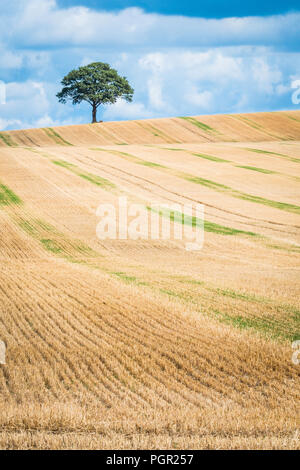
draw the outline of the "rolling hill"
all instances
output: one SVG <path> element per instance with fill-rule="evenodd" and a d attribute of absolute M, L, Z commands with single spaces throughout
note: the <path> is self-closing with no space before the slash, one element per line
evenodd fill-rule
<path fill-rule="evenodd" d="M 223 449 L 299 448 L 299 366 L 292 361 L 292 342 L 300 337 L 299 273 L 300 231 L 300 111 L 156 119 L 0 132 L 0 339 L 7 345 L 6 364 L 0 365 L 0 449 L 79 449 L 157 449 Z M 95 233 L 99 218 L 96 213 L 99 204 L 117 204 L 119 196 L 126 196 L 131 203 L 161 202 L 203 204 L 205 208 L 205 238 L 202 251 L 186 251 L 182 240 L 100 240 Z"/>

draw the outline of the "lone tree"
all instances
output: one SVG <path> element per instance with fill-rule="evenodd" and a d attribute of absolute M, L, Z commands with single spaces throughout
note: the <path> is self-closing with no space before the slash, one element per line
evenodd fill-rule
<path fill-rule="evenodd" d="M 62 90 L 56 95 L 60 103 L 66 103 L 67 100 L 72 100 L 73 105 L 86 101 L 92 106 L 92 123 L 97 123 L 97 109 L 100 104 L 112 104 L 116 102 L 119 97 L 129 102 L 132 101 L 134 90 L 129 84 L 126 78 L 119 75 L 115 69 L 111 68 L 108 64 L 100 62 L 95 62 L 85 66 L 80 67 L 77 69 L 73 70 L 66 75 L 61 82 L 63 86 Z"/>

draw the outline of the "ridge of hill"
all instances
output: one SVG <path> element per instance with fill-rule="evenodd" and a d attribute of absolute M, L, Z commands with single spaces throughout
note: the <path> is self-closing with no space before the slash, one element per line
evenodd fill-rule
<path fill-rule="evenodd" d="M 42 147 L 55 145 L 66 146 L 70 145 L 143 144 L 194 143 L 249 141 L 258 142 L 263 141 L 294 140 L 299 137 L 300 127 L 300 110 L 290 111 L 268 112 L 241 114 L 192 116 L 141 120 L 106 122 L 94 124 L 87 124 L 22 130 L 0 131 L 0 147 L 35 146 Z"/>

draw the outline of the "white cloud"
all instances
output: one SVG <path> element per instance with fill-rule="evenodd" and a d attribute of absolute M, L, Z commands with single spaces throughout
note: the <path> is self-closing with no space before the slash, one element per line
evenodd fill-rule
<path fill-rule="evenodd" d="M 28 81 L 23 83 L 17 82 L 6 83 L 6 96 L 7 102 L 6 104 L 8 108 L 16 105 L 17 103 L 22 102 L 23 104 L 28 103 L 28 104 L 32 110 L 36 107 L 40 109 L 47 109 L 49 105 L 48 98 L 47 98 L 43 83 L 34 81 Z"/>
<path fill-rule="evenodd" d="M 155 75 L 151 78 L 149 78 L 147 82 L 148 86 L 149 103 L 151 108 L 158 109 L 158 110 L 167 107 L 167 105 L 164 100 L 163 97 L 162 81 L 160 77 L 156 75 Z"/>
<path fill-rule="evenodd" d="M 109 12 L 93 10 L 84 7 L 58 8 L 56 0 L 11 0 L 11 7 L 4 9 L 4 18 L 0 24 L 2 31 L 2 35 L 12 43 L 23 40 L 23 47 L 41 46 L 45 45 L 66 47 L 66 45 L 91 46 L 109 45 L 132 46 L 155 46 L 162 47 L 179 45 L 185 47 L 191 46 L 204 47 L 217 47 L 221 45 L 265 45 L 292 44 L 299 49 L 300 33 L 299 29 L 300 13 L 295 13 L 266 17 L 253 17 L 214 19 L 194 18 L 179 16 L 167 16 L 151 13 L 146 13 L 138 8 L 126 8 L 117 12 Z"/>
<path fill-rule="evenodd" d="M 123 100 L 117 100 L 117 102 L 113 105 L 106 107 L 103 113 L 103 118 L 106 120 L 132 119 L 140 119 L 154 117 L 154 113 L 147 109 L 143 103 L 135 102 L 137 103 L 129 103 Z"/>
<path fill-rule="evenodd" d="M 22 121 L 21 121 L 17 119 L 9 119 L 1 118 L 0 116 L 0 131 L 3 130 L 10 128 L 18 128 L 22 126 Z"/>
<path fill-rule="evenodd" d="M 23 62 L 21 54 L 14 53 L 11 51 L 3 49 L 5 48 L 0 48 L 0 69 L 5 67 L 7 69 L 18 69 L 22 66 L 22 62 Z"/>
<path fill-rule="evenodd" d="M 32 127 L 30 122 L 36 122 L 40 117 L 42 115 L 49 112 L 50 105 L 45 88 L 46 84 L 30 80 L 25 82 L 11 82 L 6 84 L 6 103 L 0 107 L 0 118 L 2 123 L 2 127 L 6 126 L 15 127 Z"/>
<path fill-rule="evenodd" d="M 149 70 L 150 76 L 147 80 L 150 98 L 149 103 L 151 108 L 164 110 L 167 116 L 172 107 L 176 114 L 189 114 L 238 111 L 247 110 L 247 106 L 265 103 L 269 96 L 275 103 L 277 98 L 290 90 L 285 86 L 289 79 L 280 69 L 281 57 L 272 53 L 267 54 L 265 49 L 256 48 L 249 50 L 243 47 L 233 53 L 225 48 L 197 52 L 188 50 L 172 50 L 164 53 L 152 54 L 147 54 L 140 59 L 139 64 Z M 295 66 L 293 55 L 288 65 L 287 57 L 285 67 L 291 68 Z M 157 84 L 158 92 L 152 91 L 148 84 Z M 300 68 L 299 56 L 298 63 Z"/>
<path fill-rule="evenodd" d="M 189 105 L 197 106 L 199 108 L 199 112 L 206 111 L 207 111 L 211 108 L 213 100 L 213 93 L 209 91 L 206 90 L 202 92 L 199 92 L 196 86 L 192 84 L 191 84 L 187 86 L 186 92 L 184 96 L 184 98 Z"/>
<path fill-rule="evenodd" d="M 83 122 L 82 118 L 76 119 L 58 120 L 54 120 L 47 114 L 46 114 L 32 123 L 31 123 L 30 127 L 38 127 L 36 128 L 44 127 L 49 127 L 60 126 L 76 124 L 82 124 Z"/>
<path fill-rule="evenodd" d="M 162 77 L 167 71 L 168 66 L 168 62 L 166 59 L 165 54 L 161 53 L 150 53 L 140 58 L 139 62 L 139 66 L 143 69 L 150 73 L 150 77 L 147 79 L 148 97 L 150 107 L 157 110 L 162 109 L 170 109 L 170 105 L 167 104 L 163 98 L 164 93 L 163 90 L 163 81 Z"/>

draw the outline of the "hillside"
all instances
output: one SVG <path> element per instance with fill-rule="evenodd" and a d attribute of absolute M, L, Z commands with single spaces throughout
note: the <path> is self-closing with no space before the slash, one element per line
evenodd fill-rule
<path fill-rule="evenodd" d="M 7 344 L 6 364 L 0 365 L 0 448 L 78 449 L 83 448 L 118 449 L 156 448 L 177 449 L 217 448 L 222 449 L 299 448 L 298 432 L 299 366 L 292 362 L 292 341 L 300 337 L 299 273 L 300 231 L 300 110 L 286 112 L 206 116 L 105 123 L 0 132 L 0 339 Z M 201 251 L 187 251 L 182 240 L 99 240 L 95 231 L 100 218 L 95 213 L 100 203 L 117 204 L 119 196 L 126 196 L 130 203 L 162 202 L 205 204 L 205 241 Z"/>
<path fill-rule="evenodd" d="M 61 127 L 0 132 L 0 146 L 36 146 L 40 147 L 56 145 L 95 145 L 134 144 L 194 143 L 248 141 L 259 142 L 263 141 L 294 140 L 299 139 L 300 111 L 288 111 L 283 112 L 225 115 L 212 115 L 193 117 L 183 117 L 130 121 L 106 122 L 99 124 L 75 125 Z"/>

